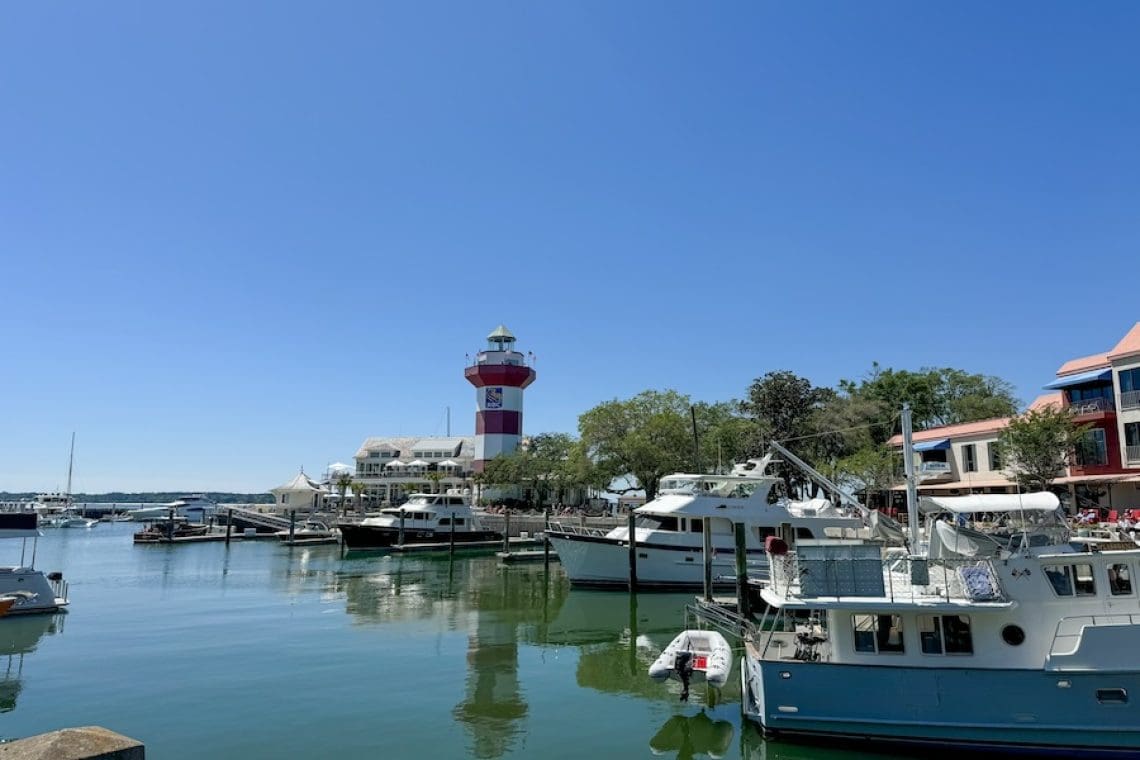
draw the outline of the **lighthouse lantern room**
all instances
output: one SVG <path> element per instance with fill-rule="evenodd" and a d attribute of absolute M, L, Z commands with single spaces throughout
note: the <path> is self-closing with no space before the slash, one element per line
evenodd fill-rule
<path fill-rule="evenodd" d="M 473 466 L 476 472 L 482 472 L 486 463 L 500 454 L 509 454 L 518 447 L 522 432 L 523 391 L 537 378 L 534 369 L 527 364 L 526 357 L 515 349 L 515 337 L 503 324 L 488 335 L 488 347 L 477 354 L 475 363 L 465 369 L 465 377 L 476 389 L 476 425 L 475 452 Z"/>

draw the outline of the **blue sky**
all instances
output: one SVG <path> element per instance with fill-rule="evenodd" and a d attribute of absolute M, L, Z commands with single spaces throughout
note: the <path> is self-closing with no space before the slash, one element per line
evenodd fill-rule
<path fill-rule="evenodd" d="M 1110 348 L 1136 320 L 1135 244 L 1140 230 L 1140 64 L 1134 43 L 1140 10 L 1134 3 L 493 3 L 251 2 L 7 3 L 0 11 L 0 258 L 4 275 L 0 327 L 6 369 L 0 382 L 0 490 L 44 490 L 64 485 L 69 433 L 78 432 L 75 490 L 261 490 L 351 456 L 368 434 L 442 435 L 448 405 L 455 434 L 474 432 L 474 392 L 461 377 L 465 359 L 501 321 L 537 356 L 538 381 L 526 392 L 526 431 L 575 431 L 577 415 L 602 400 L 672 387 L 703 401 L 740 397 L 754 377 L 785 367 L 824 385 L 865 373 L 873 360 L 899 369 L 943 364 L 1005 377 L 1028 403 L 1065 359 Z"/>

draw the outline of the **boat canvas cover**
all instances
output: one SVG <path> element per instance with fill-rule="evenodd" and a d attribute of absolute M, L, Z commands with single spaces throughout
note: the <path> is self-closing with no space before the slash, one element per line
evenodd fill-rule
<path fill-rule="evenodd" d="M 1013 513 L 1027 511 L 1054 512 L 1061 506 L 1057 496 L 1050 492 L 1036 492 L 1027 494 L 978 494 L 956 497 L 923 497 L 920 501 L 920 511 L 926 514 L 943 511 L 959 514 L 975 514 L 989 512 Z"/>
<path fill-rule="evenodd" d="M 0 538 L 33 538 L 41 535 L 37 529 L 37 515 L 33 513 L 11 513 L 7 514 L 0 514 Z"/>

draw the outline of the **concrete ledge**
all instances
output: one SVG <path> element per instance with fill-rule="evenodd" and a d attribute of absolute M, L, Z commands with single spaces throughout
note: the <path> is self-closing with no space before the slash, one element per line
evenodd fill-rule
<path fill-rule="evenodd" d="M 5 760 L 145 760 L 145 748 L 143 743 L 98 726 L 63 729 L 6 743 L 0 745 L 0 759 Z"/>

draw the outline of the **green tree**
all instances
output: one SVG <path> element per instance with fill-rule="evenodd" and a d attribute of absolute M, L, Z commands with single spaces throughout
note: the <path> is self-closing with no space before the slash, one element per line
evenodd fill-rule
<path fill-rule="evenodd" d="M 1029 490 L 1044 490 L 1072 460 L 1075 451 L 1084 443 L 1083 439 L 1092 426 L 1075 424 L 1069 411 L 1053 406 L 1029 411 L 1013 419 L 1003 432 L 1000 439 L 1001 451 L 1006 465 L 1014 474 L 1019 484 Z"/>
<path fill-rule="evenodd" d="M 367 486 L 364 482 L 353 480 L 350 485 L 350 488 L 354 496 L 358 510 L 363 514 L 365 511 L 363 496 L 367 490 Z"/>
<path fill-rule="evenodd" d="M 859 487 L 868 493 L 887 490 L 897 480 L 898 456 L 890 447 L 883 445 L 871 445 L 860 449 L 838 461 L 836 465 L 837 474 L 841 480 L 856 481 Z"/>
<path fill-rule="evenodd" d="M 347 472 L 343 472 L 335 479 L 335 485 L 340 497 L 340 513 L 345 515 L 345 496 L 351 485 L 352 481 L 351 475 Z"/>
<path fill-rule="evenodd" d="M 598 477 L 607 483 L 620 476 L 632 474 L 649 499 L 654 498 L 661 477 L 692 467 L 688 397 L 671 390 L 661 391 L 645 391 L 631 399 L 606 401 L 579 416 L 579 433 L 588 453 L 597 468 Z"/>
<path fill-rule="evenodd" d="M 442 491 L 440 484 L 444 477 L 444 473 L 437 471 L 431 471 L 425 474 L 427 479 L 431 484 L 430 491 L 436 493 L 441 493 Z"/>
<path fill-rule="evenodd" d="M 803 458 L 816 465 L 833 454 L 838 447 L 835 433 L 822 434 L 818 426 L 821 412 L 836 394 L 831 389 L 814 387 L 811 382 L 788 371 L 774 371 L 754 380 L 748 390 L 747 398 L 740 404 L 742 411 L 754 421 L 757 436 L 751 448 L 751 453 L 758 454 L 766 450 L 768 440 L 777 440 L 803 452 Z M 810 482 L 801 472 L 786 463 L 780 463 L 776 473 L 782 478 L 790 494 L 796 487 Z"/>

